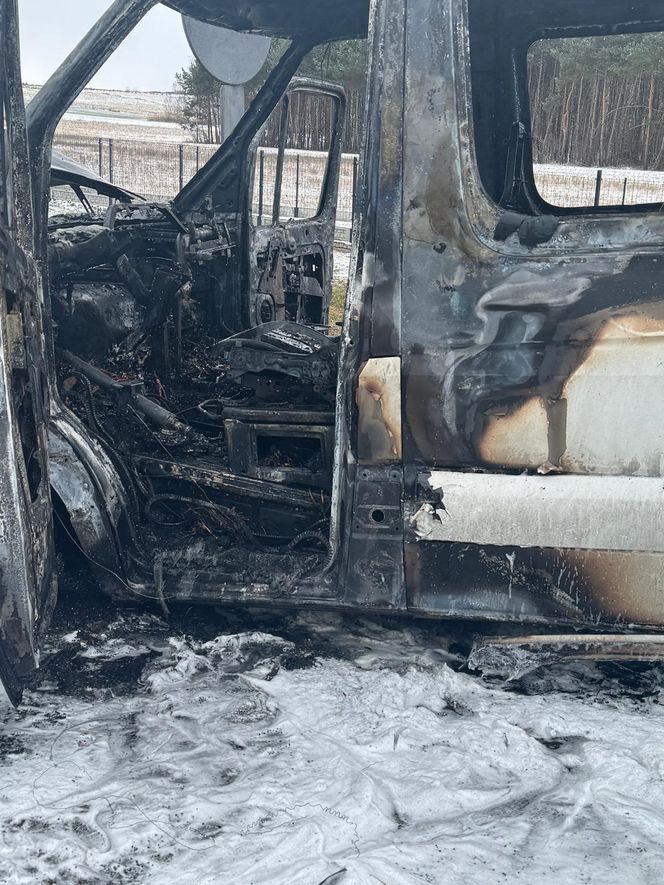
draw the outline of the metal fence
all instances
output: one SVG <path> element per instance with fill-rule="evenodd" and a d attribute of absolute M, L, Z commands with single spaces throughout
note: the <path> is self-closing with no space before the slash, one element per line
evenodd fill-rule
<path fill-rule="evenodd" d="M 127 140 L 67 135 L 56 135 L 55 146 L 69 157 L 116 184 L 153 200 L 164 201 L 172 199 L 218 149 L 216 145 Z M 630 169 L 595 169 L 587 167 L 546 164 L 536 164 L 534 168 L 536 184 L 541 195 L 554 206 L 579 207 L 598 205 L 629 205 L 664 202 L 664 173 Z M 314 151 L 286 150 L 279 218 L 310 217 L 317 213 L 321 187 L 325 174 L 327 153 Z M 274 148 L 259 148 L 254 176 L 253 209 L 255 220 L 260 223 L 268 221 L 272 215 L 277 153 Z M 350 240 L 357 179 L 358 157 L 354 154 L 344 154 L 342 160 L 337 212 L 337 238 Z"/>
<path fill-rule="evenodd" d="M 54 146 L 69 158 L 87 167 L 112 183 L 156 201 L 171 200 L 217 150 L 218 145 L 140 141 L 65 135 L 56 135 Z M 317 214 L 321 188 L 325 175 L 327 154 L 323 152 L 287 150 L 285 155 L 279 216 L 282 220 L 293 217 L 307 218 Z M 253 194 L 253 211 L 258 223 L 266 222 L 272 217 L 277 151 L 272 148 L 259 148 L 255 170 Z M 358 155 L 346 154 L 342 159 L 337 207 L 337 234 L 339 238 L 350 240 L 357 178 Z"/>
<path fill-rule="evenodd" d="M 540 195 L 553 206 L 568 207 L 625 206 L 658 203 L 664 203 L 664 172 L 633 169 L 607 168 L 597 168 L 566 165 L 536 164 L 534 168 L 535 182 Z"/>

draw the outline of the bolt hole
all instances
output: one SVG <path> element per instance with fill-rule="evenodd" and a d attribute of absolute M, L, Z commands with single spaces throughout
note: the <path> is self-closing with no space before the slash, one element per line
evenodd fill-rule
<path fill-rule="evenodd" d="M 385 521 L 385 516 L 384 512 L 380 509 L 374 509 L 371 514 L 371 518 L 374 522 L 379 524 Z"/>

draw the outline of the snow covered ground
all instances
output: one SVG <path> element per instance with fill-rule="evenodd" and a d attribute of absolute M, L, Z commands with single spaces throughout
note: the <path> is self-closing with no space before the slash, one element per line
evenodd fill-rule
<path fill-rule="evenodd" d="M 72 105 L 58 127 L 58 137 L 73 139 L 84 137 L 128 139 L 158 142 L 185 142 L 191 138 L 186 129 L 177 123 L 180 116 L 178 109 L 179 95 L 172 92 L 146 92 L 126 90 L 85 89 Z M 33 85 L 23 84 L 25 100 L 28 104 L 41 87 Z"/>
<path fill-rule="evenodd" d="M 59 147 L 75 159 L 96 169 L 98 165 L 98 139 L 113 139 L 118 141 L 115 162 L 116 181 L 130 189 L 164 199 L 173 197 L 179 188 L 177 145 L 186 144 L 185 177 L 188 181 L 197 167 L 191 160 L 191 133 L 178 123 L 180 98 L 177 93 L 84 89 L 58 127 L 57 140 Z M 554 206 L 569 207 L 592 206 L 595 199 L 598 167 L 586 167 L 567 164 L 534 164 L 536 186 L 541 195 Z M 664 202 L 664 172 L 629 168 L 603 168 L 600 195 L 600 205 L 634 205 Z M 302 159 L 301 168 L 302 180 L 298 189 L 301 214 L 316 207 L 320 181 L 326 158 L 325 152 L 298 151 Z M 353 155 L 348 154 L 342 159 L 339 213 L 344 222 L 349 220 L 352 206 Z M 289 152 L 283 181 L 285 203 L 295 206 L 294 152 Z M 270 193 L 273 165 L 269 149 L 266 153 L 266 194 Z M 204 163 L 213 152 L 214 146 L 198 145 L 199 161 Z M 25 99 L 29 102 L 39 90 L 38 86 L 23 84 Z"/>
<path fill-rule="evenodd" d="M 188 608 L 168 622 L 148 612 L 82 606 L 63 610 L 53 630 L 42 679 L 17 713 L 6 704 L 0 710 L 0 881 L 10 883 L 232 883 L 236 885 L 363 885 L 537 883 L 659 883 L 664 862 L 664 712 L 661 705 L 664 671 L 570 664 L 503 685 L 463 672 L 440 625 L 310 613 L 225 615 Z"/>
<path fill-rule="evenodd" d="M 144 120 L 161 120 L 170 115 L 178 100 L 178 93 L 134 90 L 117 90 L 85 88 L 72 104 L 72 111 L 82 114 L 97 114 L 102 113 L 107 116 L 116 116 L 120 122 L 123 117 L 138 117 Z M 32 84 L 22 84 L 26 104 L 37 94 L 41 86 Z"/>
<path fill-rule="evenodd" d="M 596 194 L 598 168 L 557 164 L 534 164 L 535 181 L 539 194 L 553 206 L 570 207 L 586 207 L 593 206 Z M 607 206 L 634 205 L 662 202 L 664 198 L 664 172 L 631 168 L 617 168 L 602 168 L 599 205 Z"/>

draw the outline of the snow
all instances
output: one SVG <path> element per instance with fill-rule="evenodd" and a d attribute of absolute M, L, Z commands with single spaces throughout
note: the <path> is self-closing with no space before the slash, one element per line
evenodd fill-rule
<path fill-rule="evenodd" d="M 121 115 L 87 113 L 82 111 L 71 111 L 64 114 L 62 119 L 66 121 L 75 121 L 87 124 L 91 122 L 100 123 L 105 123 L 113 125 L 128 126 L 148 127 L 173 131 L 177 125 L 171 122 L 151 120 Z"/>
<path fill-rule="evenodd" d="M 163 153 L 169 144 L 185 144 L 190 151 L 191 132 L 175 121 L 179 118 L 178 108 L 181 97 L 178 93 L 85 89 L 73 104 L 58 127 L 58 144 L 66 153 L 74 151 L 80 161 L 97 168 L 99 138 L 143 143 L 115 159 L 116 174 L 129 189 L 166 199 L 174 196 L 179 186 L 176 153 L 166 158 Z M 594 204 L 598 168 L 567 164 L 535 163 L 534 172 L 538 191 L 551 205 L 566 207 L 588 207 Z M 661 202 L 664 198 L 664 172 L 630 168 L 602 168 L 601 205 L 635 205 Z M 315 210 L 326 152 L 298 150 L 288 151 L 284 179 L 284 202 L 293 207 L 295 202 L 295 153 L 302 157 L 300 199 L 301 214 Z M 345 223 L 349 222 L 351 213 L 354 154 L 344 154 L 342 164 L 340 185 L 339 218 Z M 274 150 L 266 149 L 266 194 L 270 194 Z M 204 162 L 216 146 L 198 145 L 200 158 Z M 33 98 L 40 87 L 24 84 L 26 102 Z M 196 167 L 188 161 L 186 172 L 187 179 L 194 173 Z M 81 154 L 85 140 L 89 141 L 86 159 Z"/>
<path fill-rule="evenodd" d="M 350 244 L 342 242 L 335 241 L 334 252 L 333 277 L 336 280 L 346 281 L 348 279 L 351 253 Z"/>
<path fill-rule="evenodd" d="M 186 129 L 177 123 L 180 95 L 172 92 L 151 92 L 128 90 L 88 89 L 81 93 L 64 116 L 58 127 L 57 133 L 60 139 L 105 138 L 144 140 L 155 142 L 171 141 L 176 143 L 189 141 L 190 135 Z M 26 103 L 30 102 L 41 87 L 24 83 L 23 88 Z"/>
<path fill-rule="evenodd" d="M 190 610 L 170 624 L 150 614 L 127 612 L 96 619 L 73 631 L 71 621 L 54 632 L 42 684 L 28 694 L 20 711 L 2 707 L 0 805 L 0 881 L 11 883 L 224 883 L 277 885 L 443 883 L 643 883 L 658 882 L 664 858 L 664 755 L 661 669 L 642 673 L 596 665 L 558 666 L 502 686 L 461 671 L 440 627 L 319 613 L 280 615 L 256 613 L 230 618 Z"/>
<path fill-rule="evenodd" d="M 118 115 L 135 116 L 145 119 L 158 119 L 177 105 L 180 95 L 172 92 L 86 88 L 80 93 L 71 106 L 73 110 L 80 113 L 100 111 Z M 23 83 L 23 90 L 26 103 L 30 102 L 40 89 L 40 85 Z"/>
<path fill-rule="evenodd" d="M 69 186 L 62 186 L 60 187 L 51 189 L 49 205 L 49 218 L 51 219 L 57 216 L 66 216 L 77 217 L 85 214 L 84 208 Z M 105 209 L 108 205 L 108 198 L 99 196 L 95 192 L 88 189 L 84 189 L 85 193 L 91 201 L 93 206 L 100 208 L 100 212 L 104 212 L 102 205 Z M 100 218 L 103 224 L 103 215 Z"/>
<path fill-rule="evenodd" d="M 534 164 L 534 175 L 537 188 L 542 197 L 555 206 L 568 207 L 587 207 L 594 205 L 598 168 L 557 164 Z M 600 205 L 635 205 L 661 202 L 664 198 L 664 172 L 630 168 L 603 168 L 600 195 Z"/>

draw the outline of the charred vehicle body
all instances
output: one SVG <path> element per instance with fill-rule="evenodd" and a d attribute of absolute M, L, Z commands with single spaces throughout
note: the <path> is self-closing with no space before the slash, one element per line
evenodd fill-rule
<path fill-rule="evenodd" d="M 585 633 L 578 642 L 603 647 L 597 631 L 611 632 L 613 654 L 642 644 L 653 655 L 664 620 L 663 434 L 660 387 L 664 371 L 664 220 L 660 205 L 554 208 L 539 195 L 534 180 L 527 68 L 528 48 L 539 40 L 664 30 L 660 5 L 646 0 L 563 3 L 481 0 L 392 0 L 257 4 L 219 0 L 170 0 L 166 5 L 203 21 L 291 40 L 229 139 L 170 203 L 115 202 L 103 216 L 48 220 L 51 149 L 55 127 L 71 102 L 156 0 L 117 0 L 23 112 L 14 2 L 3 4 L 4 191 L 2 229 L 5 298 L 2 309 L 3 407 L 1 671 L 13 699 L 38 661 L 38 640 L 55 600 L 53 522 L 88 559 L 101 586 L 114 596 L 154 601 L 328 606 L 457 618 Z M 370 48 L 366 120 L 349 287 L 341 335 L 328 333 L 334 230 L 345 104 L 343 91 L 328 83 L 293 79 L 305 54 L 317 43 L 367 36 Z M 296 91 L 325 96 L 330 103 L 331 137 L 318 211 L 312 218 L 284 218 L 278 207 L 290 101 Z M 256 147 L 261 128 L 276 108 L 282 121 L 271 219 L 256 219 L 251 211 Z"/>

